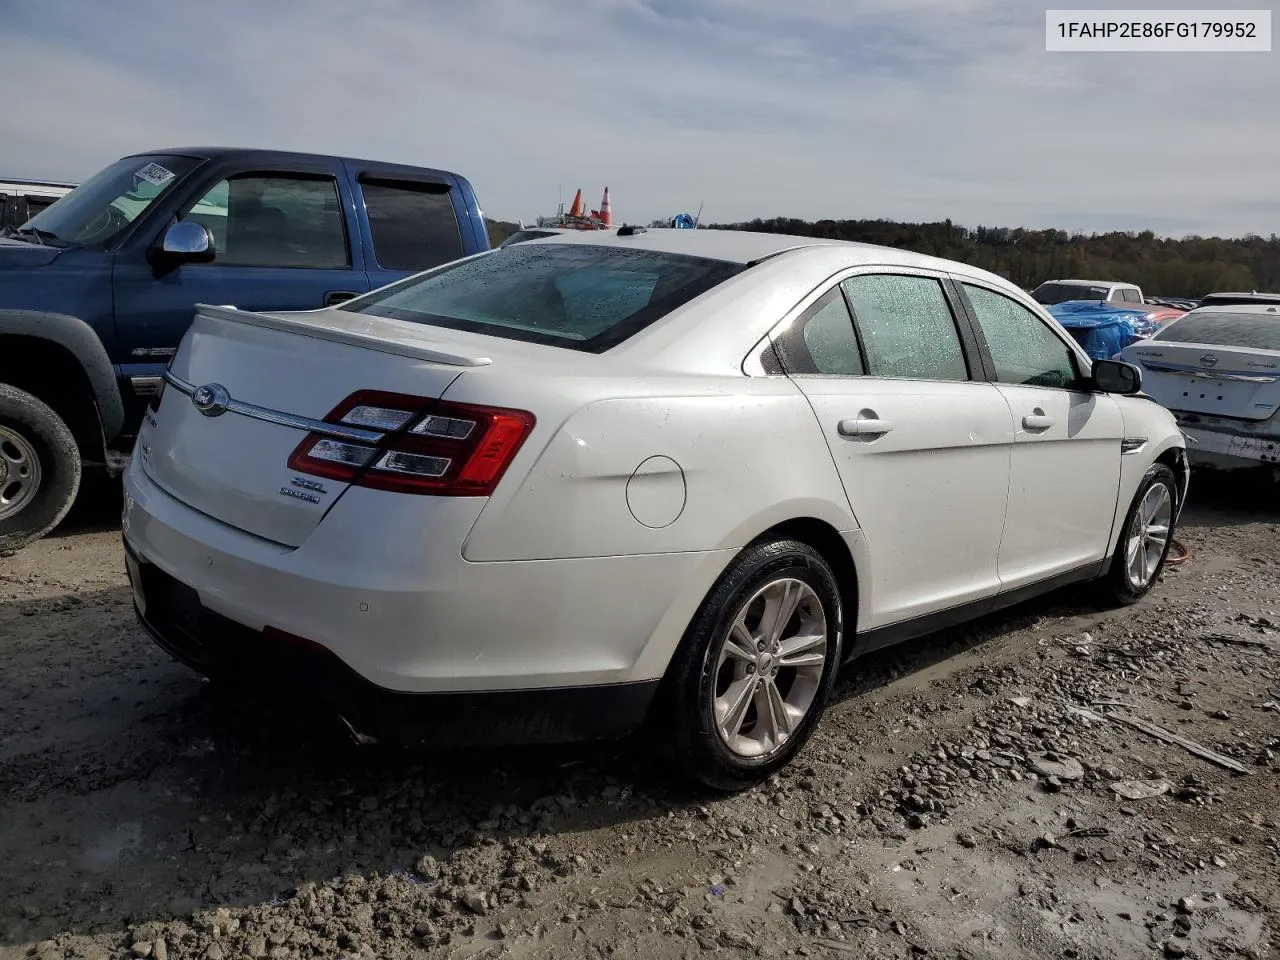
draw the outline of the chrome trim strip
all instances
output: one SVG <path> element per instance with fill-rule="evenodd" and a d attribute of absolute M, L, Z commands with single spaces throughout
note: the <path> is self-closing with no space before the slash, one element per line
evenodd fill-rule
<path fill-rule="evenodd" d="M 134 376 L 130 378 L 131 387 L 138 396 L 149 396 L 154 394 L 159 388 L 162 378 L 159 376 Z"/>
<path fill-rule="evenodd" d="M 373 444 L 382 440 L 384 436 L 382 432 L 367 430 L 291 414 L 231 399 L 226 406 L 227 411 L 270 423 L 337 438 Z M 187 396 L 191 396 L 197 388 L 166 370 L 164 378 L 167 383 Z"/>
<path fill-rule="evenodd" d="M 1280 376 L 1265 376 L 1208 371 L 1180 365 L 1154 362 L 1147 360 L 1140 360 L 1141 365 L 1156 372 L 1163 372 L 1183 374 L 1205 379 L 1259 383 L 1272 383 L 1280 380 Z"/>
<path fill-rule="evenodd" d="M 1143 449 L 1147 442 L 1147 438 L 1143 437 L 1137 437 L 1133 438 L 1123 438 L 1121 445 L 1122 455 L 1129 455 L 1138 452 Z"/>

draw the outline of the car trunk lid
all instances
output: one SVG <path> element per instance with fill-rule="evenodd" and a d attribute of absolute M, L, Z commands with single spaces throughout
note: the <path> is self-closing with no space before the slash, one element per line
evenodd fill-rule
<path fill-rule="evenodd" d="M 465 337 L 396 320 L 330 311 L 269 315 L 201 305 L 169 368 L 157 409 L 149 410 L 139 441 L 142 468 L 162 489 L 193 508 L 241 530 L 287 546 L 299 547 L 350 483 L 289 469 L 290 455 L 317 429 L 338 440 L 373 445 L 391 425 L 355 419 L 349 423 L 327 423 L 323 420 L 355 393 L 369 389 L 421 398 L 424 409 L 467 369 L 489 365 L 491 359 L 465 347 Z"/>
<path fill-rule="evenodd" d="M 1173 410 L 1250 421 L 1266 420 L 1280 408 L 1280 350 L 1272 350 L 1172 342 L 1155 339 L 1134 344 L 1128 351 L 1144 370 L 1143 390 L 1163 405 Z"/>

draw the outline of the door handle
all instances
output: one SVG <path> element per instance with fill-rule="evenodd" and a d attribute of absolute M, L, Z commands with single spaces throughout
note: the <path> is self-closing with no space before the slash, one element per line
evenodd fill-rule
<path fill-rule="evenodd" d="M 332 306 L 359 296 L 358 292 L 350 291 L 337 290 L 326 292 L 323 298 L 323 306 Z"/>
<path fill-rule="evenodd" d="M 1033 430 L 1039 431 L 1048 429 L 1053 426 L 1055 421 L 1050 417 L 1040 412 L 1023 416 L 1022 424 L 1025 429 L 1030 431 Z"/>
<path fill-rule="evenodd" d="M 871 416 L 860 416 L 856 418 L 841 420 L 838 424 L 838 431 L 842 436 L 851 437 L 871 437 L 884 435 L 893 429 L 893 425 L 890 421 Z"/>

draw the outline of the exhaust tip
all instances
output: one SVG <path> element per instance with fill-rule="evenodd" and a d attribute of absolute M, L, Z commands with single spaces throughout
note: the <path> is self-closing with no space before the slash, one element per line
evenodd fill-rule
<path fill-rule="evenodd" d="M 379 741 L 375 738 L 360 731 L 344 716 L 339 713 L 336 717 L 343 731 L 352 743 L 358 746 L 369 746 L 377 744 Z"/>

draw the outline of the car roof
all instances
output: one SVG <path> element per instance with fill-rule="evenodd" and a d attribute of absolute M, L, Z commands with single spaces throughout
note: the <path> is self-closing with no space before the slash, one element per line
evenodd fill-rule
<path fill-rule="evenodd" d="M 641 232 L 619 235 L 618 231 L 577 231 L 529 241 L 528 244 L 571 244 L 580 243 L 700 257 L 748 265 L 791 251 L 815 248 L 833 248 L 848 253 L 852 262 L 910 265 L 945 271 L 953 270 L 960 264 L 901 249 L 863 243 L 793 235 L 717 229 L 696 229 L 646 228 Z M 966 266 L 967 273 L 975 270 Z"/>
<path fill-rule="evenodd" d="M 1042 285 L 1051 283 L 1075 285 L 1104 286 L 1113 286 L 1136 287 L 1137 285 L 1132 283 L 1112 280 L 1065 279 L 1045 280 Z"/>
<path fill-rule="evenodd" d="M 458 174 L 439 168 L 422 165 L 406 164 L 337 155 L 245 147 L 189 146 L 142 151 L 128 155 L 122 159 L 137 158 L 161 155 L 181 156 L 202 160 L 217 158 L 234 158 L 242 162 L 300 162 L 335 159 L 354 166 L 368 166 L 390 171 L 412 172 L 417 171 L 462 179 Z"/>

